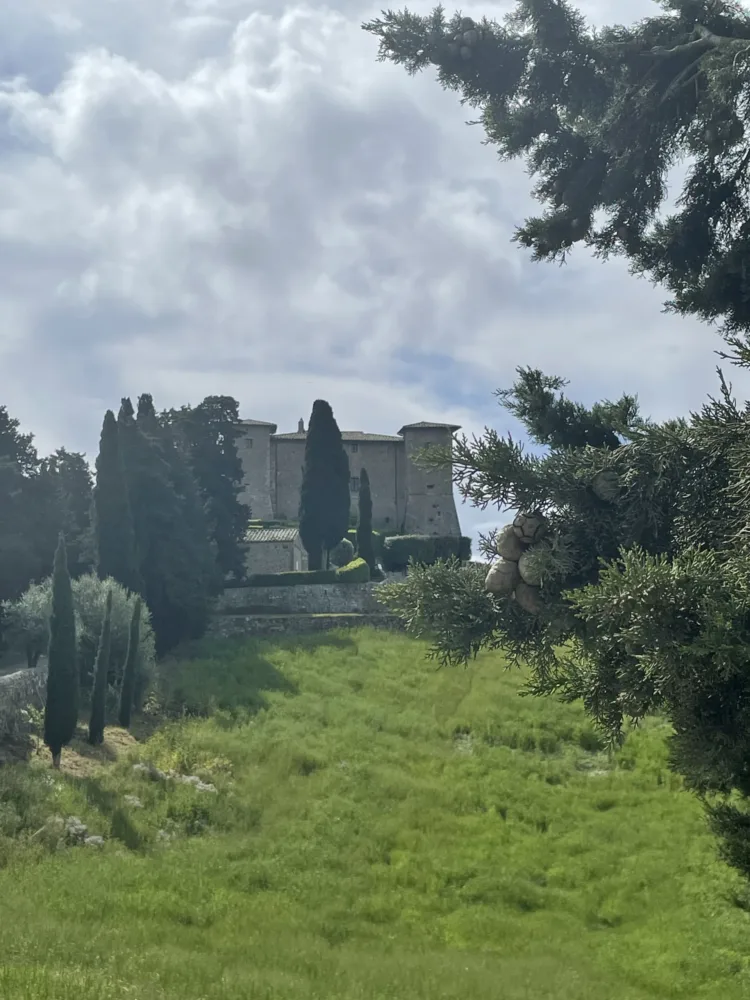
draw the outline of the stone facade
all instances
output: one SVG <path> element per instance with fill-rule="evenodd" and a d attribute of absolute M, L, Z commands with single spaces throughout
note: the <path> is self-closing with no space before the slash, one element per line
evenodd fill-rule
<path fill-rule="evenodd" d="M 15 736 L 26 727 L 21 713 L 30 705 L 38 709 L 43 709 L 46 697 L 47 662 L 34 668 L 27 668 L 0 677 L 0 740 Z"/>
<path fill-rule="evenodd" d="M 373 504 L 373 527 L 378 530 L 424 534 L 460 535 L 460 528 L 453 492 L 451 469 L 444 469 L 425 472 L 417 467 L 414 460 L 417 450 L 429 446 L 450 446 L 453 434 L 461 428 L 454 425 L 423 422 L 403 426 L 397 435 L 370 434 L 356 431 L 341 432 L 350 465 L 352 504 L 356 508 L 361 469 L 366 468 L 370 481 Z M 241 499 L 250 504 L 253 518 L 284 521 L 297 519 L 306 436 L 301 420 L 298 432 L 278 434 L 274 423 L 245 419 L 237 445 L 245 475 L 245 485 Z"/>
<path fill-rule="evenodd" d="M 268 615 L 218 614 L 212 617 L 208 627 L 207 634 L 215 638 L 227 638 L 244 636 L 257 637 L 283 635 L 292 636 L 341 629 L 364 628 L 381 628 L 393 631 L 404 631 L 402 620 L 388 614 L 366 615 L 349 614 L 333 615 Z"/>
<path fill-rule="evenodd" d="M 272 573 L 307 570 L 308 566 L 308 558 L 297 529 L 288 528 L 250 528 L 246 536 L 246 555 L 245 559 L 246 569 L 249 574 L 260 573 Z"/>
<path fill-rule="evenodd" d="M 270 613 L 278 614 L 383 614 L 386 608 L 376 599 L 378 583 L 363 583 L 359 584 L 310 584 L 294 586 L 227 588 L 217 600 L 215 606 L 215 613 L 229 615 Z"/>

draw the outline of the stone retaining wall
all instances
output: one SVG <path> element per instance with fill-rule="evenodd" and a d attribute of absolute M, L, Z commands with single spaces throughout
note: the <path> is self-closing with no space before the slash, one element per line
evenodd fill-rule
<path fill-rule="evenodd" d="M 215 608 L 217 614 L 230 615 L 271 613 L 277 614 L 383 614 L 385 610 L 376 597 L 378 583 L 346 584 L 305 584 L 294 586 L 227 588 L 217 600 Z"/>
<path fill-rule="evenodd" d="M 26 668 L 14 673 L 0 677 L 0 739 L 12 737 L 18 734 L 25 726 L 22 713 L 30 704 L 39 710 L 44 707 L 46 695 L 47 665 L 45 663 L 32 669 Z"/>
<path fill-rule="evenodd" d="M 207 634 L 217 638 L 226 638 L 237 636 L 301 635 L 337 629 L 372 627 L 396 631 L 403 631 L 402 621 L 392 615 L 384 614 L 279 615 L 250 615 L 241 613 L 214 615 L 209 624 Z"/>

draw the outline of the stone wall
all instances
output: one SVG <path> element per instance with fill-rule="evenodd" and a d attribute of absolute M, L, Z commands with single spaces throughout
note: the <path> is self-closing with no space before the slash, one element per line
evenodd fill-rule
<path fill-rule="evenodd" d="M 24 729 L 25 725 L 22 714 L 29 704 L 38 709 L 43 709 L 46 696 L 47 665 L 45 663 L 32 669 L 25 668 L 14 673 L 0 677 L 0 739 L 11 738 Z"/>
<path fill-rule="evenodd" d="M 386 629 L 392 631 L 403 631 L 403 625 L 400 619 L 387 614 L 371 614 L 365 615 L 351 614 L 329 615 L 268 615 L 262 616 L 242 614 L 223 614 L 213 616 L 209 624 L 207 635 L 217 638 L 228 638 L 236 636 L 249 636 L 258 637 L 276 635 L 301 635 L 333 630 L 371 627 Z"/>
<path fill-rule="evenodd" d="M 270 613 L 281 614 L 383 614 L 385 610 L 376 598 L 377 582 L 356 584 L 306 584 L 296 586 L 229 588 L 217 599 L 215 610 L 217 614 L 229 615 Z"/>

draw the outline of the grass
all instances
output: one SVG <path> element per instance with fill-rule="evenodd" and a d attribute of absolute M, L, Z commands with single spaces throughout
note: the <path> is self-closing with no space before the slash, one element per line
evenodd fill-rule
<path fill-rule="evenodd" d="M 484 655 L 467 670 L 438 670 L 423 658 L 424 647 L 404 636 L 361 630 L 282 642 L 205 644 L 166 665 L 160 685 L 165 705 L 195 713 L 162 726 L 136 747 L 112 729 L 98 766 L 52 776 L 45 760 L 0 769 L 0 998 L 19 1000 L 501 1000 L 564 1000 L 739 997 L 750 996 L 750 921 L 739 882 L 718 861 L 699 806 L 666 769 L 665 728 L 654 719 L 610 760 L 579 707 L 520 697 L 523 676 L 505 671 L 499 655 Z M 75 814 L 108 840 L 104 849 L 56 847 L 44 833 L 31 839 L 51 813 Z M 142 777 L 132 769 L 135 756 L 215 783 L 217 794 Z M 143 808 L 126 807 L 125 795 L 138 795 Z M 175 834 L 169 842 L 156 839 L 163 828 Z"/>

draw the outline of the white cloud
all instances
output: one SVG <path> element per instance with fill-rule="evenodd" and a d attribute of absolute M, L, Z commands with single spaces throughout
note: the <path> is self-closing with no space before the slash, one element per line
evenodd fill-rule
<path fill-rule="evenodd" d="M 509 427 L 490 392 L 511 382 L 516 365 L 531 364 L 572 378 L 570 393 L 587 401 L 637 390 L 646 411 L 660 418 L 697 406 L 714 385 L 712 350 L 720 345 L 716 334 L 695 323 L 660 314 L 663 293 L 630 277 L 619 263 L 600 264 L 578 253 L 566 268 L 531 264 L 509 237 L 531 207 L 527 178 L 519 165 L 500 165 L 454 96 L 443 92 L 430 73 L 411 79 L 399 69 L 376 62 L 376 41 L 359 27 L 380 8 L 368 2 L 313 6 L 216 0 L 57 1 L 7 0 L 0 11 L 0 368 L 0 398 L 47 451 L 61 444 L 94 452 L 104 407 L 147 390 L 165 407 L 221 391 L 238 397 L 244 414 L 293 428 L 317 396 L 330 399 L 342 427 L 392 432 L 409 420 L 438 419 L 460 423 L 470 434 L 487 424 Z M 583 7 L 596 22 L 618 18 L 616 5 L 602 0 Z M 471 5 L 464 12 L 501 14 L 510 4 Z M 469 528 L 489 517 L 460 509 Z M 628 17 L 656 9 L 640 0 Z"/>

